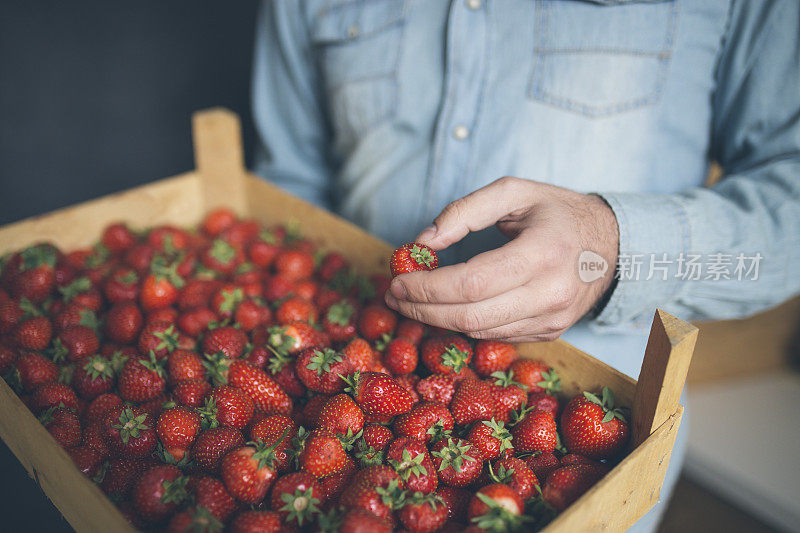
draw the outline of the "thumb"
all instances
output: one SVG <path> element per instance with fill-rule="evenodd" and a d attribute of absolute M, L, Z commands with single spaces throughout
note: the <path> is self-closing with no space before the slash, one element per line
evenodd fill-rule
<path fill-rule="evenodd" d="M 493 225 L 511 212 L 530 205 L 532 200 L 529 187 L 535 182 L 518 178 L 503 177 L 447 205 L 437 217 L 432 225 L 421 232 L 415 241 L 428 246 L 435 250 L 442 250 L 464 238 L 468 233 L 481 230 Z"/>

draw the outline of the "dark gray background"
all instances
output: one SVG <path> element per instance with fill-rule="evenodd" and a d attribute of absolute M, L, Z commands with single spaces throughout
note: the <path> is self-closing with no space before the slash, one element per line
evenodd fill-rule
<path fill-rule="evenodd" d="M 121 2 L 57 1 L 0 1 L 0 225 L 191 169 L 193 165 L 189 117 L 193 110 L 219 105 L 233 109 L 244 119 L 246 152 L 252 153 L 252 128 L 250 123 L 249 80 L 256 1 L 215 2 L 182 0 Z M 0 445 L 0 514 L 6 531 L 67 531 L 71 529 L 4 445 Z"/>

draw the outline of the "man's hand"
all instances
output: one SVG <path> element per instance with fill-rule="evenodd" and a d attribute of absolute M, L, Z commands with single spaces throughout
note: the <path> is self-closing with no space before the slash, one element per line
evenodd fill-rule
<path fill-rule="evenodd" d="M 554 340 L 591 309 L 611 284 L 616 267 L 619 237 L 615 214 L 600 197 L 575 192 L 559 187 L 513 177 L 504 177 L 446 206 L 433 225 L 422 232 L 415 240 L 436 250 L 444 249 L 465 237 L 469 232 L 481 230 L 493 224 L 511 240 L 502 247 L 477 255 L 467 262 L 430 271 L 402 274 L 394 279 L 386 296 L 387 305 L 407 316 L 432 325 L 465 333 L 471 337 L 483 339 L 502 339 L 514 342 Z M 578 274 L 579 255 L 584 251 L 592 251 L 603 257 L 609 265 L 603 277 L 591 282 L 583 282 Z"/>

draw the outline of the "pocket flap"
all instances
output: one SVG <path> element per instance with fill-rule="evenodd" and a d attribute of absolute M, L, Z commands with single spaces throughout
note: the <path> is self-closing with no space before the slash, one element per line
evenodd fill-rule
<path fill-rule="evenodd" d="M 360 1 L 338 4 L 321 10 L 314 18 L 311 30 L 313 39 L 318 42 L 329 42 L 353 40 L 369 36 L 402 21 L 404 13 L 404 0 L 362 0 Z"/>

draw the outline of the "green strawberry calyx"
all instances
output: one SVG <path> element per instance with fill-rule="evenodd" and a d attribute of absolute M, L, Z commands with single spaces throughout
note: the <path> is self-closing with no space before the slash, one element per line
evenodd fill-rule
<path fill-rule="evenodd" d="M 450 344 L 444 351 L 441 356 L 441 361 L 444 366 L 452 367 L 454 373 L 458 373 L 467 365 L 469 357 L 469 353 L 458 348 L 455 344 Z"/>
<path fill-rule="evenodd" d="M 189 508 L 187 512 L 188 512 L 192 520 L 185 531 L 201 531 L 205 533 L 216 533 L 220 532 L 224 529 L 224 525 L 212 514 L 210 510 L 205 507 L 197 505 L 193 508 Z"/>
<path fill-rule="evenodd" d="M 541 378 L 543 379 L 535 384 L 544 389 L 547 394 L 553 395 L 553 393 L 561 391 L 561 380 L 555 369 L 551 369 L 548 371 L 541 372 Z"/>
<path fill-rule="evenodd" d="M 328 321 L 343 327 L 349 324 L 355 311 L 352 305 L 346 300 L 342 300 L 330 306 L 326 315 Z"/>
<path fill-rule="evenodd" d="M 516 386 L 526 390 L 529 388 L 527 385 L 518 382 L 513 379 L 514 375 L 513 369 L 506 372 L 500 371 L 493 372 L 489 377 L 495 378 L 495 384 L 499 386 L 504 387 Z"/>
<path fill-rule="evenodd" d="M 409 253 L 409 257 L 416 263 L 421 266 L 424 266 L 430 268 L 435 258 L 431 250 L 426 247 L 420 247 L 419 245 L 415 244 L 411 246 Z"/>
<path fill-rule="evenodd" d="M 452 466 L 454 471 L 458 473 L 462 472 L 463 468 L 465 462 L 469 462 L 476 461 L 476 458 L 466 453 L 470 450 L 471 446 L 467 441 L 455 441 L 453 438 L 449 437 L 446 445 L 440 450 L 432 452 L 432 455 L 441 459 L 441 464 L 437 470 L 441 471 L 445 470 L 448 466 Z M 458 443 L 463 442 L 463 444 Z"/>
<path fill-rule="evenodd" d="M 406 503 L 407 492 L 401 489 L 399 480 L 394 479 L 389 482 L 388 487 L 376 487 L 375 491 L 381 496 L 381 502 L 395 510 L 402 508 Z"/>
<path fill-rule="evenodd" d="M 98 380 L 111 379 L 114 375 L 114 369 L 110 362 L 105 358 L 99 355 L 88 358 L 86 363 L 83 367 L 92 382 Z"/>
<path fill-rule="evenodd" d="M 511 434 L 505 426 L 505 424 L 501 421 L 497 421 L 494 417 L 489 421 L 484 420 L 481 423 L 493 430 L 491 436 L 500 442 L 500 446 L 499 453 L 512 448 L 511 439 Z"/>
<path fill-rule="evenodd" d="M 516 515 L 512 513 L 495 500 L 483 493 L 477 491 L 476 495 L 488 508 L 487 512 L 482 515 L 472 518 L 471 522 L 479 527 L 487 531 L 519 531 L 525 522 L 531 522 L 533 518 L 523 515 Z"/>
<path fill-rule="evenodd" d="M 342 356 L 335 351 L 329 348 L 325 348 L 321 350 L 315 349 L 306 368 L 313 371 L 316 371 L 317 375 L 321 377 L 324 372 L 330 372 L 331 364 L 337 363 L 343 361 Z"/>
<path fill-rule="evenodd" d="M 298 526 L 302 526 L 306 522 L 311 522 L 313 515 L 320 513 L 319 505 L 320 500 L 313 495 L 314 487 L 309 487 L 304 491 L 298 488 L 292 493 L 285 492 L 281 494 L 281 500 L 285 503 L 279 510 L 289 513 L 285 520 L 288 522 L 296 521 Z"/>
<path fill-rule="evenodd" d="M 123 444 L 127 444 L 131 437 L 135 439 L 140 437 L 142 431 L 149 429 L 149 426 L 145 424 L 146 414 L 135 415 L 131 409 L 124 409 L 119 417 L 119 424 L 114 424 L 112 428 L 119 430 L 119 434 Z"/>
<path fill-rule="evenodd" d="M 186 488 L 190 478 L 187 476 L 179 476 L 179 477 L 171 481 L 166 480 L 162 482 L 162 486 L 165 490 L 160 499 L 161 503 L 174 503 L 178 504 L 185 500 L 188 495 Z"/>
<path fill-rule="evenodd" d="M 615 418 L 623 422 L 627 422 L 627 417 L 625 413 L 627 409 L 624 407 L 615 407 L 613 391 L 609 387 L 604 387 L 602 391 L 602 399 L 597 397 L 595 394 L 585 391 L 583 392 L 583 396 L 592 403 L 601 407 L 605 414 L 600 423 L 605 423 L 609 422 Z"/>
<path fill-rule="evenodd" d="M 402 479 L 406 481 L 413 475 L 417 477 L 420 477 L 428 474 L 427 469 L 422 463 L 425 461 L 425 453 L 420 453 L 412 458 L 410 453 L 407 449 L 403 449 L 401 461 L 389 459 L 388 462 L 395 470 Z"/>
<path fill-rule="evenodd" d="M 175 325 L 171 325 L 163 331 L 157 331 L 152 334 L 161 341 L 156 347 L 157 350 L 165 349 L 170 353 L 174 351 L 179 345 L 179 336 L 175 329 Z"/>

